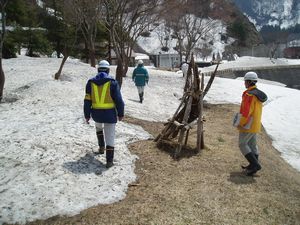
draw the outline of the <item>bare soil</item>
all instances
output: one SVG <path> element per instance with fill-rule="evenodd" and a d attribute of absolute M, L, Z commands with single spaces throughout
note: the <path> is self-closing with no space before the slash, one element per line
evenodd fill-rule
<path fill-rule="evenodd" d="M 101 205 L 87 209 L 74 217 L 55 217 L 42 221 L 36 221 L 28 224 L 34 225 L 41 224 L 125 224 L 175 224 L 236 225 L 300 225 L 300 174 L 282 159 L 279 152 L 272 147 L 270 139 L 264 131 L 258 136 L 258 143 L 260 151 L 260 161 L 263 169 L 253 177 L 246 177 L 240 166 L 248 164 L 238 149 L 238 132 L 231 124 L 233 114 L 238 110 L 237 106 L 231 105 L 207 105 L 205 109 L 206 122 L 204 126 L 205 130 L 204 139 L 206 148 L 199 152 L 193 150 L 196 144 L 196 130 L 191 131 L 188 143 L 188 148 L 183 149 L 178 160 L 174 160 L 172 156 L 175 146 L 163 146 L 159 149 L 153 140 L 140 141 L 130 145 L 130 151 L 138 156 L 135 171 L 138 177 L 135 183 L 130 185 L 125 199 L 110 205 Z M 126 118 L 127 122 L 140 125 L 155 137 L 163 128 L 163 124 L 139 120 L 132 118 Z"/>

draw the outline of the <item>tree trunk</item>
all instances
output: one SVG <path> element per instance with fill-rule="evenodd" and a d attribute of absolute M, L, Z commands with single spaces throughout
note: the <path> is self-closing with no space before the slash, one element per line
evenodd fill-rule
<path fill-rule="evenodd" d="M 111 44 L 112 46 L 111 39 L 110 35 L 109 34 L 108 47 L 108 60 L 111 65 L 112 61 L 112 56 L 111 55 L 112 48 Z"/>
<path fill-rule="evenodd" d="M 182 44 L 180 40 L 179 41 L 179 53 L 180 61 L 180 65 L 182 65 L 183 60 L 182 57 L 183 59 L 182 48 Z M 186 62 L 187 62 L 186 58 L 185 61 Z"/>
<path fill-rule="evenodd" d="M 92 46 L 89 50 L 89 54 L 92 68 L 93 67 L 96 67 L 96 61 L 95 50 Z"/>
<path fill-rule="evenodd" d="M 17 46 L 18 50 L 18 54 L 21 55 L 21 45 L 18 44 Z"/>
<path fill-rule="evenodd" d="M 59 69 L 57 73 L 56 73 L 54 78 L 57 80 L 59 79 L 64 65 L 68 57 L 68 55 L 69 54 L 65 53 L 63 58 Z"/>
<path fill-rule="evenodd" d="M 180 50 L 179 54 L 180 60 L 180 64 L 181 66 L 183 62 L 182 57 L 182 52 Z M 186 61 L 186 60 L 185 59 L 185 61 Z"/>
<path fill-rule="evenodd" d="M 33 57 L 33 52 L 31 47 L 29 46 L 28 50 L 27 51 L 27 56 L 32 57 Z"/>
<path fill-rule="evenodd" d="M 93 45 L 94 44 L 90 44 L 89 53 L 90 63 L 92 67 L 96 67 L 96 60 L 95 53 L 95 49 Z"/>
<path fill-rule="evenodd" d="M 188 49 L 186 52 L 186 56 L 185 61 L 189 61 L 190 57 L 190 51 Z"/>
<path fill-rule="evenodd" d="M 2 66 L 2 57 L 0 57 L 0 102 L 2 101 L 3 95 L 4 86 L 5 80 L 5 76 Z"/>
<path fill-rule="evenodd" d="M 1 29 L 2 27 L 0 34 L 0 102 L 2 101 L 3 97 L 3 93 L 5 81 L 5 76 L 2 65 L 2 59 L 3 55 L 2 55 L 4 39 L 6 31 L 6 17 L 5 8 L 8 2 L 8 0 L 1 0 L 0 5 L 1 8 L 0 9 L 1 10 L 0 14 L 2 15 L 1 18 Z"/>
<path fill-rule="evenodd" d="M 85 50 L 84 48 L 85 56 L 85 62 L 88 63 L 89 63 L 89 51 L 88 46 L 86 40 L 85 42 Z"/>
<path fill-rule="evenodd" d="M 122 84 L 123 74 L 124 70 L 123 72 L 123 65 L 122 60 L 118 59 L 117 63 L 116 74 L 116 79 L 118 82 L 121 89 Z"/>
<path fill-rule="evenodd" d="M 56 50 L 57 58 L 61 58 L 60 55 L 61 55 L 60 46 L 60 42 L 58 39 L 56 42 Z"/>
<path fill-rule="evenodd" d="M 129 62 L 130 58 L 129 60 L 126 56 L 127 60 L 125 60 L 125 64 L 123 68 L 123 77 L 126 77 L 128 70 L 129 66 Z"/>

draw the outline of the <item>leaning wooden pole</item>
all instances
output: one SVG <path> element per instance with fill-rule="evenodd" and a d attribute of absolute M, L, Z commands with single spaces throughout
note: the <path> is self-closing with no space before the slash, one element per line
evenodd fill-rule
<path fill-rule="evenodd" d="M 179 154 L 181 150 L 183 145 L 184 135 L 186 130 L 183 127 L 180 131 L 180 134 L 178 139 L 178 143 L 177 147 L 175 151 L 175 158 L 178 157 Z M 183 119 L 182 124 L 186 125 L 191 111 L 193 97 L 191 96 L 189 96 L 187 107 L 186 107 Z"/>
<path fill-rule="evenodd" d="M 203 97 L 206 95 L 210 88 L 213 82 L 217 72 L 218 67 L 220 63 L 219 61 L 215 69 L 213 74 L 211 75 L 209 80 L 204 90 Z"/>
<path fill-rule="evenodd" d="M 197 147 L 198 151 L 199 151 L 204 148 L 204 144 L 203 129 L 203 98 L 204 80 L 204 75 L 202 72 L 201 81 L 201 86 L 200 90 L 201 90 L 199 98 L 199 104 L 198 102 L 199 111 L 197 127 Z"/>

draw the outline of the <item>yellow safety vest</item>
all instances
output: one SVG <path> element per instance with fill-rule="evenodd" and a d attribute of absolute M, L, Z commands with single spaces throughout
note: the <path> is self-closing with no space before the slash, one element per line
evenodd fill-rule
<path fill-rule="evenodd" d="M 91 82 L 91 86 L 92 108 L 95 109 L 111 109 L 115 108 L 115 105 L 112 98 L 111 99 L 110 90 L 110 86 L 111 82 L 107 82 L 103 85 L 99 86 L 98 87 L 95 83 Z"/>

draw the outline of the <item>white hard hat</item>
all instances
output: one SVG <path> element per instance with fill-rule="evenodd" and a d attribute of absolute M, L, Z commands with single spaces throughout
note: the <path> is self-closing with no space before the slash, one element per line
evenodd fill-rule
<path fill-rule="evenodd" d="M 138 60 L 138 64 L 140 65 L 144 63 L 143 62 L 142 60 Z"/>
<path fill-rule="evenodd" d="M 250 71 L 252 72 L 247 72 L 244 77 L 244 80 L 247 81 L 248 80 L 253 81 L 257 81 L 258 79 L 258 75 L 254 72 Z"/>
<path fill-rule="evenodd" d="M 101 68 L 109 68 L 110 65 L 108 61 L 106 60 L 102 60 L 98 63 L 98 67 Z"/>

